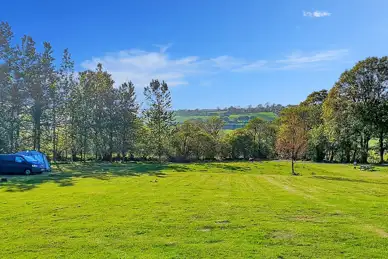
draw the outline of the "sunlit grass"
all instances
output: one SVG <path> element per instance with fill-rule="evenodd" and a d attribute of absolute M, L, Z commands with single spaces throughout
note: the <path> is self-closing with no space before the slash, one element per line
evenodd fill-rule
<path fill-rule="evenodd" d="M 50 176 L 34 176 L 9 178 L 9 182 L 0 184 L 0 237 L 0 258 L 229 258 L 388 258 L 388 167 L 375 167 L 376 171 L 366 172 L 355 169 L 351 165 L 303 163 L 297 163 L 298 177 L 290 176 L 290 163 L 273 161 L 258 163 L 239 162 L 234 163 L 184 164 L 157 165 L 153 164 L 85 164 L 63 165 Z"/>

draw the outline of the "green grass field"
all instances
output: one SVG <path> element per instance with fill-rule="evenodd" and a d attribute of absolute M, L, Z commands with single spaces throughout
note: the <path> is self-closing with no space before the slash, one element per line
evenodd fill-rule
<path fill-rule="evenodd" d="M 48 176 L 41 175 L 25 177 L 15 177 L 0 185 L 0 258 L 388 258 L 388 167 L 379 167 L 373 172 L 360 171 L 349 165 L 298 163 L 296 167 L 301 176 L 290 176 L 290 163 L 274 161 L 258 163 L 239 162 L 233 163 L 185 164 L 154 165 L 148 164 L 111 165 L 107 164 L 67 165 Z"/>

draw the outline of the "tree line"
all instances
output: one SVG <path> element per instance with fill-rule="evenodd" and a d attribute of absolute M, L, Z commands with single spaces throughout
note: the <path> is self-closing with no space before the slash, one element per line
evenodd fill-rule
<path fill-rule="evenodd" d="M 247 107 L 241 107 L 237 106 L 237 107 L 232 106 L 224 108 L 208 109 L 192 109 L 194 110 L 186 109 L 181 109 L 176 111 L 177 116 L 218 116 L 221 114 L 227 116 L 233 114 L 239 114 L 243 115 L 248 113 L 267 112 L 272 112 L 276 114 L 279 114 L 281 110 L 285 108 L 282 104 L 273 104 L 267 103 L 263 105 L 259 104 L 255 107 L 251 105 Z"/>
<path fill-rule="evenodd" d="M 339 79 L 329 91 L 324 90 L 311 93 L 301 104 L 283 110 L 280 117 L 280 123 L 277 142 L 276 146 L 280 157 L 286 157 L 294 160 L 302 158 L 318 161 L 326 160 L 331 162 L 335 161 L 347 163 L 354 161 L 364 163 L 370 161 L 383 163 L 386 150 L 388 146 L 388 57 L 370 57 L 358 62 L 354 67 L 342 73 Z M 374 151 L 370 146 L 371 140 L 376 140 L 378 144 Z M 371 157 L 374 153 L 378 153 L 378 158 Z"/>
<path fill-rule="evenodd" d="M 0 30 L 0 153 L 7 153 L 32 149 L 44 152 L 54 160 L 84 161 L 89 160 L 105 161 L 138 159 L 180 161 L 243 159 L 274 159 L 281 158 L 294 160 L 301 159 L 317 161 L 345 162 L 358 161 L 366 163 L 372 151 L 370 145 L 371 140 L 378 141 L 379 162 L 383 162 L 387 147 L 388 123 L 388 57 L 371 57 L 359 62 L 351 69 L 344 72 L 329 92 L 325 90 L 314 92 L 298 105 L 284 107 L 277 105 L 266 105 L 265 109 L 275 109 L 281 115 L 273 121 L 266 121 L 255 117 L 243 128 L 227 133 L 222 130 L 224 123 L 220 117 L 211 117 L 204 121 L 187 121 L 181 124 L 175 124 L 171 93 L 166 82 L 153 79 L 144 89 L 145 106 L 142 110 L 136 96 L 135 87 L 130 80 L 116 87 L 111 75 L 99 63 L 94 70 L 75 72 L 74 63 L 68 50 L 64 50 L 60 63 L 55 61 L 51 44 L 45 41 L 40 52 L 31 36 L 23 36 L 20 43 L 16 43 L 9 23 L 1 22 Z"/>

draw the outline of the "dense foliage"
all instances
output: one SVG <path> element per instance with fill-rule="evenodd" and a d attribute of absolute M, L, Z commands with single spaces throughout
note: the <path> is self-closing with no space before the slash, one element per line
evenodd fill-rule
<path fill-rule="evenodd" d="M 355 161 L 366 162 L 373 152 L 379 155 L 379 162 L 383 162 L 388 140 L 388 58 L 369 58 L 359 62 L 350 70 L 344 72 L 330 91 L 324 90 L 312 93 L 300 105 L 294 106 L 269 105 L 244 108 L 231 107 L 223 110 L 178 110 L 179 116 L 205 116 L 200 120 L 189 120 L 176 123 L 175 114 L 172 110 L 172 99 L 167 83 L 153 79 L 144 90 L 146 105 L 142 111 L 136 99 L 135 87 L 130 81 L 117 86 L 108 72 L 99 63 L 95 70 L 74 72 L 74 63 L 68 50 L 64 50 L 60 65 L 56 66 L 51 45 L 47 41 L 39 52 L 31 36 L 24 36 L 17 45 L 9 24 L 2 22 L 0 28 L 0 153 L 9 153 L 24 149 L 42 150 L 55 160 L 101 160 L 150 159 L 181 161 L 228 159 L 271 159 L 276 158 L 347 162 Z M 247 118 L 241 128 L 227 133 L 224 129 L 230 114 L 245 114 Z M 267 119 L 248 117 L 255 112 L 268 112 L 279 114 L 279 118 Z M 376 148 L 369 147 L 372 140 L 379 141 Z"/>

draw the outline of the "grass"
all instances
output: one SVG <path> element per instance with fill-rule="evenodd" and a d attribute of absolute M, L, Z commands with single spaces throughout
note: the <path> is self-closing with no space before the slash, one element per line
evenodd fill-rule
<path fill-rule="evenodd" d="M 49 176 L 15 177 L 0 185 L 0 237 L 0 258 L 313 258 L 388 258 L 388 167 L 379 167 L 373 172 L 365 172 L 354 169 L 351 165 L 298 163 L 296 169 L 302 175 L 297 177 L 290 176 L 290 163 L 274 161 L 258 163 L 238 162 L 234 163 L 178 164 L 157 165 L 149 164 L 85 164 L 65 165 Z"/>

